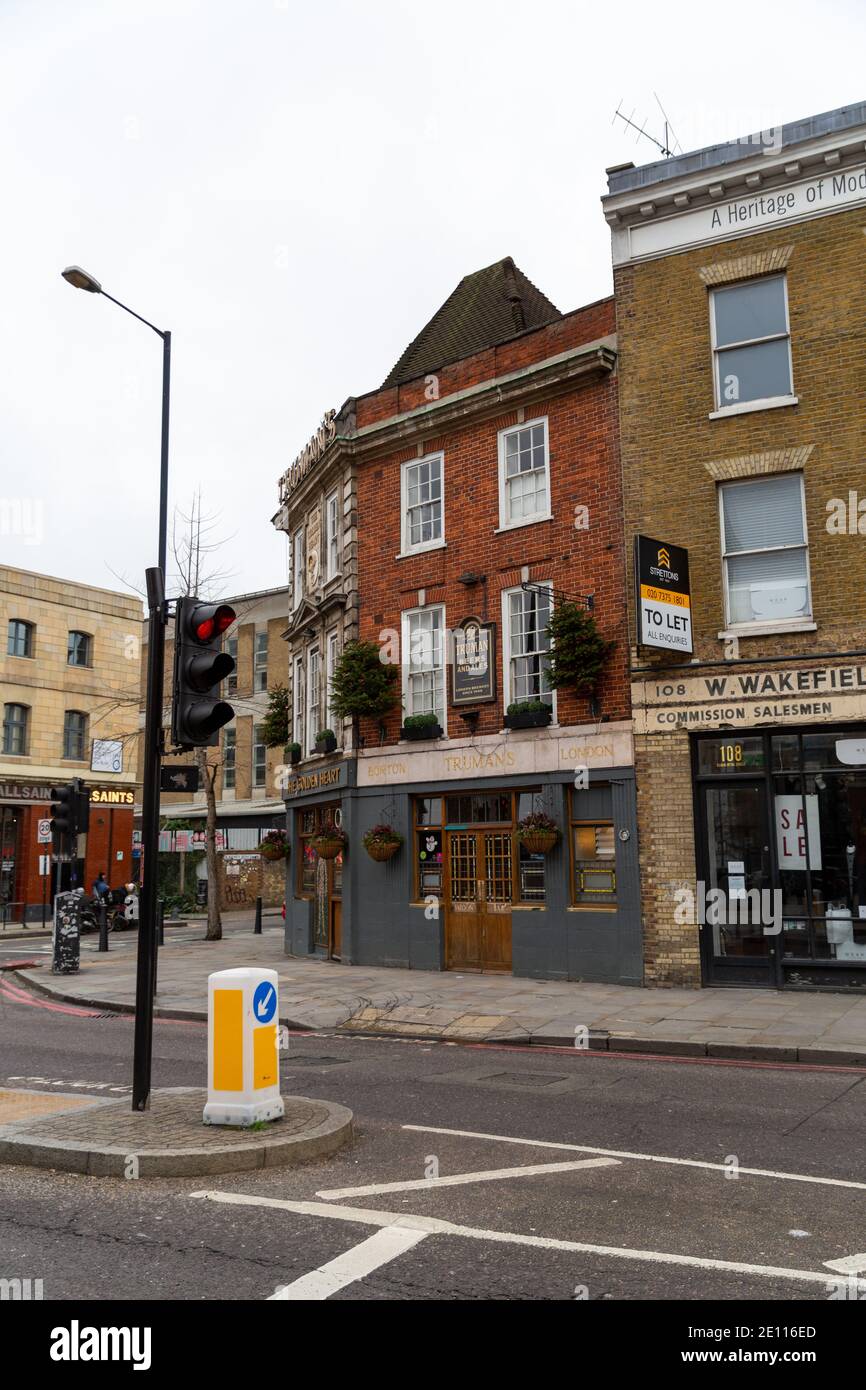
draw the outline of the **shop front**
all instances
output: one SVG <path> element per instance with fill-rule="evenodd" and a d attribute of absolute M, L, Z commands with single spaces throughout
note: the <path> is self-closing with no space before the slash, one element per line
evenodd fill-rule
<path fill-rule="evenodd" d="M 776 664 L 760 668 L 709 662 L 704 673 L 644 679 L 633 686 L 641 810 L 642 894 L 648 933 L 648 975 L 659 983 L 780 989 L 863 990 L 866 986 L 866 666 L 840 661 L 810 665 Z"/>
<path fill-rule="evenodd" d="M 866 726 L 768 731 L 749 735 L 697 736 L 693 742 L 698 878 L 705 887 L 701 936 L 703 977 L 708 984 L 841 988 L 866 988 Z"/>
<path fill-rule="evenodd" d="M 637 866 L 635 787 L 629 726 L 611 724 L 590 735 L 582 729 L 504 734 L 450 742 L 443 749 L 361 751 L 350 817 L 353 824 L 343 869 L 343 960 L 434 970 L 512 974 L 525 977 L 640 983 L 642 953 Z M 363 835 L 384 822 L 404 837 L 400 852 L 386 864 L 374 862 L 363 850 Z M 539 813 L 556 826 L 552 844 L 526 833 L 525 820 Z M 345 897 L 347 883 L 355 910 L 348 912 Z"/>
<path fill-rule="evenodd" d="M 336 762 L 323 758 L 319 766 L 308 766 L 288 781 L 285 791 L 290 856 L 287 863 L 285 940 L 288 953 L 341 960 L 343 953 L 344 852 L 340 851 L 330 857 L 316 849 L 330 830 L 344 831 L 350 823 L 351 788 L 354 781 L 354 763 L 348 760 Z"/>

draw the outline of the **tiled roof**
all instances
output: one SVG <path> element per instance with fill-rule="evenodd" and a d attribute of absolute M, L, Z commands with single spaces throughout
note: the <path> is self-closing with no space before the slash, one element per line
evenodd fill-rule
<path fill-rule="evenodd" d="M 406 349 L 382 385 L 388 387 L 404 383 L 478 351 L 502 343 L 524 331 L 539 328 L 561 318 L 562 314 L 527 278 L 509 256 L 465 277 L 420 333 Z"/>

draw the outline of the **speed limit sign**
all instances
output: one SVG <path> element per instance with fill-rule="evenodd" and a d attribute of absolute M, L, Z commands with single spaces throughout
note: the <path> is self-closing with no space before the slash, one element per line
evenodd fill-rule
<path fill-rule="evenodd" d="M 38 819 L 38 844 L 51 843 L 52 838 L 51 831 L 51 820 L 47 818 Z"/>

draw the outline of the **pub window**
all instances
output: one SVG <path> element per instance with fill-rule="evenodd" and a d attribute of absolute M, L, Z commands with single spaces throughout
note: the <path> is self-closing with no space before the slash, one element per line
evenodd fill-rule
<path fill-rule="evenodd" d="M 320 728 L 320 672 L 321 664 L 319 647 L 315 646 L 310 649 L 308 656 L 308 709 L 307 752 L 315 751 L 316 736 Z"/>
<path fill-rule="evenodd" d="M 304 741 L 305 681 L 304 662 L 302 657 L 297 657 L 294 664 L 293 695 L 293 741 L 303 749 Z"/>
<path fill-rule="evenodd" d="M 223 790 L 234 790 L 236 783 L 236 728 L 225 728 L 222 733 L 223 747 L 223 757 L 222 780 Z"/>
<path fill-rule="evenodd" d="M 444 647 L 445 609 L 441 606 L 433 606 L 403 614 L 404 660 L 403 666 L 405 711 L 407 716 L 433 712 L 441 725 L 445 726 L 445 678 Z"/>
<path fill-rule="evenodd" d="M 402 552 L 417 551 L 440 544 L 444 536 L 444 456 L 440 453 L 426 458 L 405 463 L 402 468 L 402 505 L 403 523 Z"/>
<path fill-rule="evenodd" d="M 338 503 L 339 499 L 338 493 L 334 491 L 326 500 L 326 577 L 329 581 L 339 573 L 340 565 L 340 532 Z"/>
<path fill-rule="evenodd" d="M 500 528 L 518 526 L 548 518 L 550 514 L 547 419 L 543 418 L 514 429 L 499 432 L 499 462 Z"/>
<path fill-rule="evenodd" d="M 574 903 L 583 905 L 616 906 L 615 830 L 612 822 L 599 820 L 589 821 L 575 819 L 573 809 L 571 826 L 572 848 L 573 895 Z M 573 798 L 573 808 L 577 803 L 577 798 Z"/>
<path fill-rule="evenodd" d="M 29 658 L 33 658 L 33 638 L 34 626 L 25 620 L 9 620 L 7 643 L 7 654 L 11 656 Z"/>
<path fill-rule="evenodd" d="M 78 667 L 92 667 L 92 636 L 80 631 L 70 631 L 68 635 L 67 664 Z"/>
<path fill-rule="evenodd" d="M 293 610 L 298 608 L 302 600 L 304 589 L 304 571 L 305 559 L 304 528 L 300 527 L 294 533 L 292 541 L 292 572 L 293 576 L 292 597 L 292 604 Z"/>
<path fill-rule="evenodd" d="M 266 786 L 266 759 L 267 751 L 264 739 L 264 730 L 262 724 L 255 724 L 253 730 L 253 785 L 256 789 Z"/>
<path fill-rule="evenodd" d="M 544 903 L 546 898 L 546 855 L 530 852 L 526 846 L 518 841 L 517 868 L 517 900 L 524 903 Z M 522 792 L 517 794 L 516 816 L 518 821 L 541 808 L 538 792 Z"/>
<path fill-rule="evenodd" d="M 88 719 L 86 714 L 80 711 L 68 710 L 64 716 L 63 745 L 63 758 L 82 762 L 85 758 L 85 753 Z"/>
<path fill-rule="evenodd" d="M 339 633 L 335 630 L 328 634 L 326 651 L 327 655 L 326 684 L 327 720 L 328 725 L 339 739 L 339 726 L 341 721 L 332 708 L 333 684 L 339 653 Z"/>
<path fill-rule="evenodd" d="M 720 489 L 721 529 L 726 599 L 726 621 L 733 626 L 801 621 L 811 618 L 811 597 L 802 474 L 786 473 L 723 485 Z"/>
<path fill-rule="evenodd" d="M 296 813 L 297 842 L 299 847 L 296 891 L 300 897 L 314 896 L 316 892 L 319 858 L 311 843 L 313 837 L 336 823 L 339 807 L 333 806 L 307 808 Z M 334 890 L 337 891 L 341 883 L 342 853 L 334 862 Z"/>
<path fill-rule="evenodd" d="M 19 704 L 11 704 L 4 705 L 3 736 L 3 754 L 13 756 L 25 756 L 28 750 L 29 707 Z"/>
<path fill-rule="evenodd" d="M 442 797 L 430 797 L 414 799 L 415 813 L 414 841 L 416 874 L 416 900 L 423 900 L 430 896 L 441 898 L 443 894 L 443 850 Z"/>
<path fill-rule="evenodd" d="M 267 690 L 268 680 L 268 632 L 264 631 L 255 633 L 254 662 L 254 692 L 262 692 Z"/>
<path fill-rule="evenodd" d="M 752 402 L 776 401 L 793 397 L 789 320 L 785 275 L 780 275 L 713 290 L 711 296 L 711 322 L 714 363 L 716 408 L 721 410 Z"/>
<path fill-rule="evenodd" d="M 547 629 L 551 614 L 552 597 L 549 585 L 545 584 L 526 590 L 522 588 L 503 592 L 504 668 L 505 704 L 529 700 L 539 700 L 551 706 L 554 702 L 553 693 L 547 685 L 546 674 L 550 644 Z"/>

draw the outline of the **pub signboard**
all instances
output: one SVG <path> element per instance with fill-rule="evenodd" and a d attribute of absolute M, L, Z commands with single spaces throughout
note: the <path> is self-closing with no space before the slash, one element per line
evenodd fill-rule
<path fill-rule="evenodd" d="M 495 624 L 482 622 L 474 617 L 466 620 L 453 632 L 452 701 L 453 705 L 468 705 L 494 701 L 496 697 L 496 683 Z"/>

